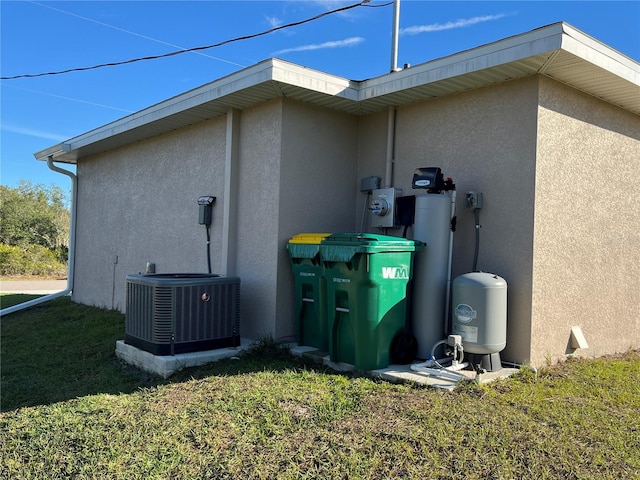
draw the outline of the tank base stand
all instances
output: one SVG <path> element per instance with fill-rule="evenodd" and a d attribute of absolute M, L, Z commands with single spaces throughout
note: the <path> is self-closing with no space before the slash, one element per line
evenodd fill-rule
<path fill-rule="evenodd" d="M 468 361 L 471 366 L 479 373 L 494 372 L 502 369 L 500 354 L 499 353 L 487 354 L 474 354 L 465 352 L 465 361 Z"/>

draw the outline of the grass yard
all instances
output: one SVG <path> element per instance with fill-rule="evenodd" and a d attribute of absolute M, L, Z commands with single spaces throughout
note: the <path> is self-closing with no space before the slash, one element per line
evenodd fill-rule
<path fill-rule="evenodd" d="M 527 370 L 510 379 L 483 386 L 467 384 L 451 392 L 407 385 L 394 385 L 356 376 L 335 373 L 293 358 L 273 344 L 264 342 L 237 360 L 228 360 L 182 372 L 163 381 L 121 364 L 114 355 L 115 341 L 124 337 L 124 317 L 118 313 L 72 304 L 67 297 L 2 318 L 2 412 L 0 416 L 0 479 L 224 479 L 447 479 L 640 479 L 640 352 L 632 351 L 617 357 L 571 361 L 542 369 L 537 376 Z M 2 296 L 3 307 L 17 300 L 16 296 Z"/>

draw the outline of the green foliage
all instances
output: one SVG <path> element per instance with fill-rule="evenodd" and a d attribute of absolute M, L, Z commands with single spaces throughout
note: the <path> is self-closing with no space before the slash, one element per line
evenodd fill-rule
<path fill-rule="evenodd" d="M 59 187 L 53 186 L 36 185 L 26 181 L 21 181 L 18 187 L 14 188 L 0 185 L 0 242 L 6 245 L 20 246 L 37 245 L 53 250 L 58 247 L 68 245 L 70 212 L 65 204 L 65 194 Z"/>
<path fill-rule="evenodd" d="M 22 180 L 17 188 L 0 186 L 0 275 L 37 275 L 41 276 L 64 275 L 68 256 L 69 230 L 70 213 L 66 205 L 64 192 L 59 187 L 53 186 L 36 185 Z"/>
<path fill-rule="evenodd" d="M 5 276 L 18 276 L 29 275 L 46 277 L 59 276 L 64 276 L 67 270 L 66 265 L 60 260 L 64 258 L 56 252 L 39 245 L 13 246 L 0 244 L 0 275 Z"/>

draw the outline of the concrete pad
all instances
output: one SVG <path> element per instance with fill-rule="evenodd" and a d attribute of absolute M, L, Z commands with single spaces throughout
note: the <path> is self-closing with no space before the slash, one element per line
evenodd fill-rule
<path fill-rule="evenodd" d="M 392 383 L 402 383 L 411 382 L 436 388 L 452 390 L 461 382 L 468 381 L 474 381 L 480 383 L 487 383 L 500 378 L 505 378 L 520 371 L 514 368 L 503 368 L 498 371 L 479 374 L 470 370 L 461 370 L 457 372 L 460 376 L 458 380 L 449 375 L 439 375 L 435 368 L 428 373 L 412 370 L 411 365 L 390 365 L 386 368 L 361 372 L 365 375 L 374 378 L 379 378 Z M 322 352 L 313 347 L 297 346 L 290 349 L 292 354 L 299 357 L 305 357 L 339 372 L 349 372 L 357 370 L 354 365 L 340 362 L 332 362 L 327 352 Z"/>
<path fill-rule="evenodd" d="M 290 352 L 293 356 L 297 357 L 301 357 L 308 353 L 315 352 L 319 351 L 316 347 L 304 346 L 294 345 L 290 347 Z"/>
<path fill-rule="evenodd" d="M 167 355 L 163 356 L 155 355 L 127 344 L 122 340 L 116 341 L 116 356 L 126 363 L 137 367 L 145 371 L 166 379 L 174 373 L 188 367 L 192 367 L 199 366 L 239 355 L 242 351 L 249 347 L 253 342 L 247 339 L 241 339 L 241 345 L 238 347 L 230 347 L 212 350 L 184 353 L 173 355 Z"/>

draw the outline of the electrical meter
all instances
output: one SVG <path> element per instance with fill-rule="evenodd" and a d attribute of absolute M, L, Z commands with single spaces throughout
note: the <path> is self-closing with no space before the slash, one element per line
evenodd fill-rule
<path fill-rule="evenodd" d="M 396 195 L 401 194 L 401 190 L 393 188 L 387 188 L 383 189 L 376 189 L 372 191 L 371 197 L 371 201 L 369 205 L 369 210 L 371 214 L 371 226 L 382 228 L 395 227 L 395 203 Z"/>

